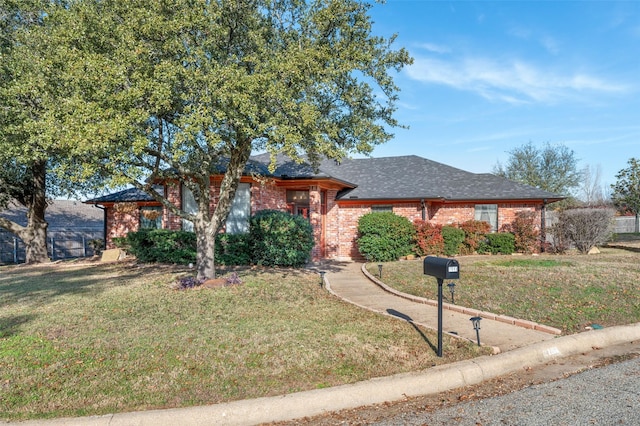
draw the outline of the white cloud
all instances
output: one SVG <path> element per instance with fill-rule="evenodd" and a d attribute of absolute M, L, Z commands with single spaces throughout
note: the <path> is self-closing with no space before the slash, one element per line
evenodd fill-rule
<path fill-rule="evenodd" d="M 568 99 L 576 99 L 589 94 L 614 94 L 628 90 L 625 86 L 607 81 L 584 72 L 563 73 L 542 68 L 519 60 L 499 61 L 478 57 L 471 57 L 447 60 L 424 57 L 414 57 L 414 64 L 406 69 L 409 78 L 425 83 L 445 85 L 459 90 L 474 92 L 487 99 L 509 103 L 528 103 L 532 102 L 553 103 Z"/>
<path fill-rule="evenodd" d="M 434 53 L 448 53 L 451 51 L 449 47 L 433 43 L 424 43 L 417 45 L 417 47 Z"/>

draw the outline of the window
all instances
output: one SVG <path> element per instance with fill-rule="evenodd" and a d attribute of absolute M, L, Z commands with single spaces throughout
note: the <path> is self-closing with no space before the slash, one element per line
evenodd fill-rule
<path fill-rule="evenodd" d="M 198 212 L 198 206 L 193 195 L 192 191 L 183 184 L 181 193 L 182 193 L 181 197 L 182 209 L 184 212 L 194 214 Z M 182 218 L 182 230 L 187 231 L 194 232 L 194 227 L 192 222 Z"/>
<path fill-rule="evenodd" d="M 226 232 L 230 234 L 247 233 L 249 228 L 250 210 L 250 183 L 239 183 L 226 223 Z M 183 185 L 182 190 L 182 210 L 188 213 L 197 213 L 198 207 L 192 192 L 187 187 Z M 182 222 L 182 230 L 194 232 L 193 222 L 183 219 Z"/>
<path fill-rule="evenodd" d="M 498 229 L 498 209 L 496 204 L 480 204 L 475 206 L 475 220 L 482 221 L 489 223 L 491 227 L 491 232 L 496 232 Z"/>
<path fill-rule="evenodd" d="M 249 221 L 251 212 L 250 199 L 250 191 L 251 185 L 248 183 L 239 183 L 226 223 L 226 233 L 233 234 L 247 233 L 249 230 Z"/>
<path fill-rule="evenodd" d="M 374 205 L 371 207 L 371 211 L 374 212 L 393 212 L 393 206 L 391 205 Z"/>
<path fill-rule="evenodd" d="M 140 229 L 162 229 L 162 207 L 140 207 Z"/>
<path fill-rule="evenodd" d="M 310 206 L 309 201 L 309 190 L 287 190 L 286 195 L 288 208 L 290 213 L 294 215 L 299 215 L 309 219 L 309 210 Z"/>

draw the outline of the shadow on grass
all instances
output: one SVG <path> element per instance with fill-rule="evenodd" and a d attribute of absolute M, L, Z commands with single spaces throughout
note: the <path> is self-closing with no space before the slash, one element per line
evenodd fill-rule
<path fill-rule="evenodd" d="M 409 316 L 393 309 L 387 309 L 387 313 L 393 316 L 404 320 L 408 322 L 420 335 L 423 339 L 430 347 L 437 354 L 437 348 L 414 322 L 413 319 Z"/>
<path fill-rule="evenodd" d="M 18 334 L 22 325 L 28 323 L 36 317 L 30 314 L 28 315 L 20 315 L 5 317 L 4 318 L 0 317 L 0 338 L 6 338 Z"/>
<path fill-rule="evenodd" d="M 84 265 L 76 267 L 62 267 L 55 265 L 23 266 L 7 270 L 5 269 L 0 277 L 0 296 L 7 304 L 16 303 L 26 303 L 45 304 L 53 301 L 59 297 L 67 295 L 83 295 L 94 296 L 103 292 L 107 286 L 112 285 L 112 279 L 123 281 L 137 278 L 145 273 L 145 269 L 134 269 L 123 265 L 109 264 L 99 265 Z"/>

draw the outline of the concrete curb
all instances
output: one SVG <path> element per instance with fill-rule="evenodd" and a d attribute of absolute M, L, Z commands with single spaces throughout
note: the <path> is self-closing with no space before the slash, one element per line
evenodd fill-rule
<path fill-rule="evenodd" d="M 269 422 L 283 421 L 322 414 L 328 412 L 392 401 L 398 401 L 411 397 L 427 395 L 478 383 L 527 367 L 532 367 L 558 359 L 604 347 L 633 342 L 640 339 L 640 323 L 619 326 L 560 337 L 492 356 L 485 356 L 474 359 L 436 367 L 424 371 L 377 378 L 352 384 L 273 397 L 239 401 L 208 406 L 114 414 L 94 417 L 57 419 L 49 421 L 21 422 L 20 425 L 109 426 L 158 426 L 179 424 L 184 426 L 197 425 L 252 425 Z"/>
<path fill-rule="evenodd" d="M 518 326 L 524 328 L 536 330 L 546 333 L 557 335 L 561 335 L 563 330 L 530 321 L 526 321 L 508 316 L 500 315 L 495 314 L 461 306 L 443 302 L 443 309 L 470 315 L 494 320 Z M 401 292 L 388 286 L 379 280 L 366 269 L 366 262 L 361 267 L 362 272 L 367 278 L 386 291 L 397 296 L 414 302 L 433 306 L 437 306 L 438 301 L 408 294 Z"/>

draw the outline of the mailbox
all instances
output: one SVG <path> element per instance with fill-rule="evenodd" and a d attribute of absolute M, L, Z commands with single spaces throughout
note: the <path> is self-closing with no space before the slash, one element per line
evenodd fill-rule
<path fill-rule="evenodd" d="M 432 256 L 428 256 L 424 259 L 423 266 L 423 274 L 433 276 L 439 279 L 459 279 L 459 263 L 454 259 L 443 258 Z"/>

